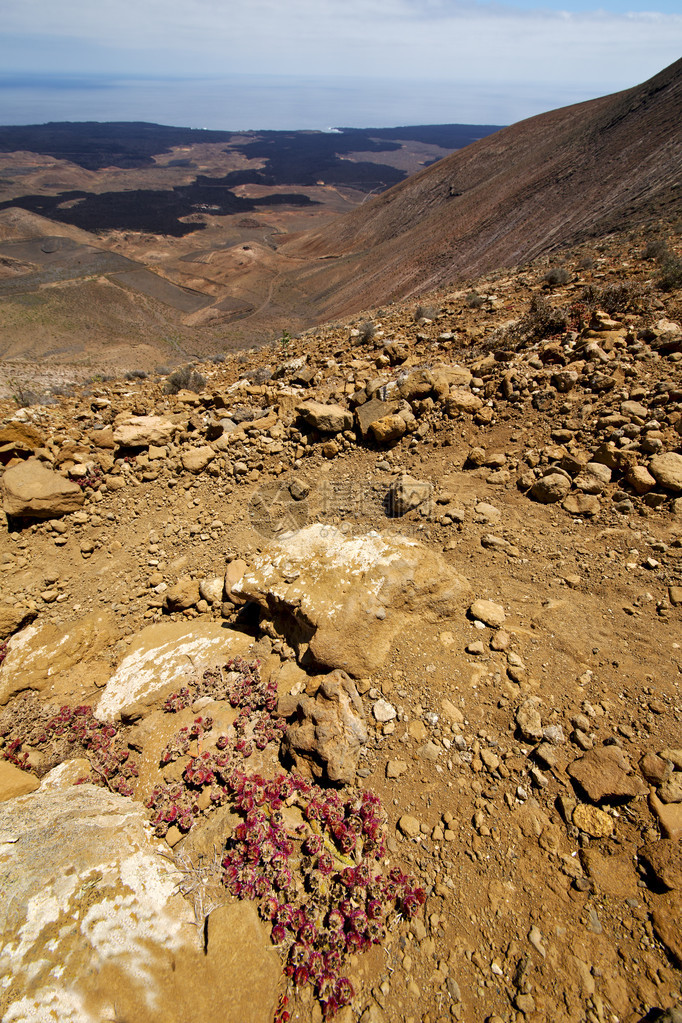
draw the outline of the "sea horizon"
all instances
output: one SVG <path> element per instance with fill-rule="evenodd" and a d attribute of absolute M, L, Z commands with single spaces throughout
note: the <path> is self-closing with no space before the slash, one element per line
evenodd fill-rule
<path fill-rule="evenodd" d="M 374 78 L 323 78 L 318 76 L 236 75 L 196 78 L 94 74 L 69 75 L 60 73 L 25 74 L 0 72 L 0 125 L 10 126 L 65 121 L 141 121 L 172 126 L 231 131 L 252 130 L 333 130 L 340 127 L 359 128 L 430 124 L 508 124 L 558 106 L 593 98 L 594 93 L 583 89 L 545 90 L 539 100 L 537 85 L 529 84 L 509 90 L 494 84 L 485 89 L 461 83 L 430 80 L 420 82 Z"/>

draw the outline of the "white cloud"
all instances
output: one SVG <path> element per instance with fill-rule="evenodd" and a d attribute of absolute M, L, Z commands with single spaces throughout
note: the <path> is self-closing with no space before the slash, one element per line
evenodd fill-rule
<path fill-rule="evenodd" d="M 675 60 L 682 51 L 682 15 L 585 13 L 520 10 L 497 3 L 478 4 L 470 0 L 195 0 L 72 0 L 60 5 L 51 0 L 4 0 L 3 36 L 28 43 L 39 26 L 41 66 L 50 71 L 50 38 L 55 61 L 70 61 L 71 69 L 191 74 L 254 73 L 395 77 L 405 80 L 439 79 L 514 86 L 526 82 L 564 83 L 596 94 L 636 84 Z M 18 50 L 0 45 L 0 66 L 15 69 Z"/>

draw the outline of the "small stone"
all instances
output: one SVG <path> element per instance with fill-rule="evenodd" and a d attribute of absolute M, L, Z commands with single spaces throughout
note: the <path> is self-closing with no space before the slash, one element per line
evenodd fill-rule
<path fill-rule="evenodd" d="M 542 719 L 538 710 L 539 700 L 537 697 L 530 697 L 521 704 L 516 713 L 516 723 L 522 736 L 525 741 L 533 743 L 540 742 L 543 737 Z"/>
<path fill-rule="evenodd" d="M 581 758 L 573 762 L 567 769 L 568 774 L 575 780 L 593 802 L 597 803 L 607 799 L 631 799 L 637 796 L 646 794 L 647 788 L 638 776 L 630 773 L 631 769 L 630 764 L 626 756 L 618 746 L 608 745 L 587 753 Z"/>
<path fill-rule="evenodd" d="M 409 722 L 408 729 L 408 734 L 417 742 L 423 742 L 427 739 L 428 733 L 425 725 L 420 719 L 414 719 Z"/>
<path fill-rule="evenodd" d="M 640 770 L 647 782 L 655 786 L 658 786 L 668 779 L 671 773 L 671 768 L 669 762 L 659 756 L 650 753 L 643 756 L 639 764 Z"/>
<path fill-rule="evenodd" d="M 489 749 L 485 748 L 480 751 L 480 757 L 488 771 L 493 772 L 499 768 L 501 762 L 499 757 Z"/>
<path fill-rule="evenodd" d="M 614 826 L 612 818 L 604 811 L 596 807 L 585 804 L 578 804 L 573 811 L 572 818 L 574 824 L 582 831 L 592 837 L 597 838 L 609 837 L 613 832 Z"/>
<path fill-rule="evenodd" d="M 535 1002 L 531 994 L 526 994 L 520 993 L 515 996 L 514 1001 L 515 1006 L 526 1016 L 531 1015 L 535 1009 Z"/>
<path fill-rule="evenodd" d="M 682 890 L 682 842 L 669 839 L 661 839 L 641 847 L 638 851 L 638 859 L 645 864 L 656 878 L 658 882 L 668 889 Z"/>
<path fill-rule="evenodd" d="M 546 476 L 536 481 L 529 490 L 529 496 L 540 503 L 546 504 L 555 503 L 563 499 L 569 492 L 571 485 L 570 480 L 562 474 L 558 473 L 551 473 Z"/>
<path fill-rule="evenodd" d="M 666 804 L 682 802 L 682 774 L 678 772 L 674 774 L 667 780 L 661 784 L 657 791 L 657 794 L 661 801 Z"/>
<path fill-rule="evenodd" d="M 419 821 L 411 815 L 403 815 L 398 822 L 398 827 L 402 834 L 409 838 L 415 838 L 419 836 L 421 830 Z"/>
<path fill-rule="evenodd" d="M 652 922 L 655 933 L 669 951 L 672 959 L 678 967 L 682 966 L 682 931 L 680 927 L 680 920 L 682 916 L 682 894 L 678 892 L 671 892 L 662 897 L 654 909 L 652 915 Z"/>
<path fill-rule="evenodd" d="M 498 629 L 491 637 L 490 642 L 490 648 L 495 651 L 503 652 L 507 650 L 511 642 L 511 638 L 508 632 L 502 629 Z"/>
<path fill-rule="evenodd" d="M 380 699 L 373 705 L 372 712 L 375 720 L 381 723 L 385 723 L 391 721 L 396 718 L 397 714 L 396 708 L 385 700 Z"/>
<path fill-rule="evenodd" d="M 395 779 L 400 777 L 408 771 L 408 765 L 405 761 L 399 760 L 389 760 L 386 765 L 386 777 L 390 779 Z"/>
<path fill-rule="evenodd" d="M 504 610 L 500 605 L 488 600 L 478 599 L 469 607 L 469 613 L 475 619 L 483 622 L 491 628 L 499 629 L 504 623 L 506 619 L 506 615 Z"/>

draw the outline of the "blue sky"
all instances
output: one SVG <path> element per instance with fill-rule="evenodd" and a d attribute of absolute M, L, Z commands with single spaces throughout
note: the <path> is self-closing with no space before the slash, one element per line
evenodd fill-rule
<path fill-rule="evenodd" d="M 313 75 L 321 78 L 399 80 L 419 89 L 437 81 L 454 90 L 504 95 L 505 101 L 489 108 L 488 122 L 500 123 L 566 103 L 627 88 L 646 79 L 682 56 L 682 0 L 545 0 L 536 4 L 514 0 L 479 3 L 469 0 L 165 0 L 2 0 L 2 31 L 0 35 L 0 75 L 54 73 L 74 76 L 100 73 L 135 76 Z M 0 109 L 0 123 L 12 119 Z"/>

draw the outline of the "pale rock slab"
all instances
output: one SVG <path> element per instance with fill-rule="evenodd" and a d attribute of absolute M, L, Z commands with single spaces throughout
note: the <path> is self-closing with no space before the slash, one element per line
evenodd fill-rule
<path fill-rule="evenodd" d="M 32 624 L 13 636 L 10 641 L 8 654 L 0 667 L 0 705 L 5 704 L 16 693 L 26 690 L 33 690 L 53 696 L 65 695 L 70 698 L 75 694 L 89 691 L 93 684 L 104 683 L 112 668 L 102 657 L 105 649 L 116 641 L 120 633 L 112 616 L 104 613 L 93 613 L 75 622 L 59 626 L 50 623 Z"/>
<path fill-rule="evenodd" d="M 7 516 L 40 519 L 56 518 L 77 511 L 84 503 L 84 495 L 80 487 L 57 472 L 47 468 L 43 463 L 35 459 L 28 459 L 6 469 L 0 481 L 0 494 L 2 498 L 2 507 Z"/>
<path fill-rule="evenodd" d="M 94 713 L 100 720 L 111 721 L 121 714 L 144 716 L 159 699 L 184 686 L 191 678 L 199 676 L 207 669 L 227 662 L 230 658 L 246 655 L 253 639 L 218 623 L 208 622 L 191 624 L 180 622 L 154 624 L 142 630 L 133 640 L 126 655 L 107 683 Z"/>
<path fill-rule="evenodd" d="M 0 885 L 5 896 L 0 901 L 0 982 L 3 988 L 3 1023 L 98 1023 L 111 1019 L 133 1019 L 153 1023 L 180 1023 L 191 1018 L 213 1023 L 263 1023 L 271 1019 L 281 966 L 251 903 L 225 907 L 222 934 L 204 953 L 201 930 L 196 927 L 193 906 L 176 891 L 183 876 L 165 854 L 165 844 L 153 839 L 141 805 L 88 783 L 65 791 L 39 791 L 0 806 Z M 245 989 L 246 976 L 258 976 L 258 998 Z"/>
<path fill-rule="evenodd" d="M 167 417 L 150 415 L 148 416 L 131 416 L 122 420 L 115 425 L 113 436 L 116 446 L 123 447 L 136 447 L 163 446 L 171 440 L 179 426 Z"/>
<path fill-rule="evenodd" d="M 333 527 L 315 524 L 283 537 L 263 551 L 232 589 L 232 593 L 245 600 L 256 600 L 297 653 L 299 663 L 314 663 L 331 669 L 340 668 L 359 679 L 370 675 L 384 664 L 394 639 L 411 615 L 433 621 L 455 614 L 465 606 L 469 583 L 449 568 L 444 559 L 416 541 L 402 537 L 385 538 L 376 532 L 349 538 Z"/>

